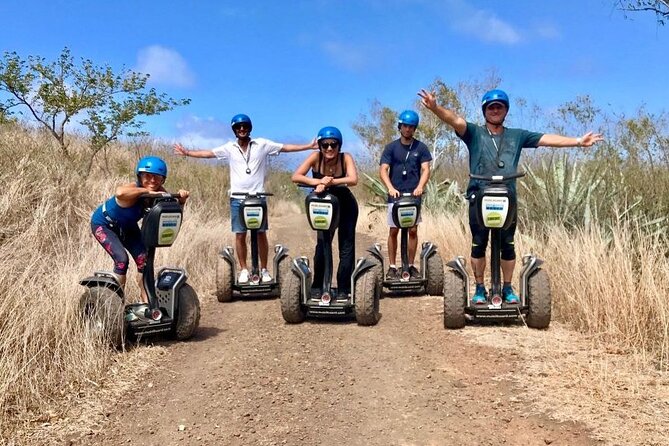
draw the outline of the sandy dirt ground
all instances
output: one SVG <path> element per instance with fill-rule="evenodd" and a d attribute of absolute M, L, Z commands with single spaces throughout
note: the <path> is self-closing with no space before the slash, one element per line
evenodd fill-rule
<path fill-rule="evenodd" d="M 87 422 L 82 432 L 52 437 L 54 444 L 85 445 L 413 445 L 585 445 L 600 444 L 585 426 L 569 422 L 559 423 L 529 407 L 523 376 L 526 366 L 522 352 L 476 341 L 476 335 L 495 333 L 490 327 L 471 327 L 455 332 L 443 330 L 441 296 L 385 297 L 381 302 L 381 321 L 374 327 L 360 327 L 353 321 L 310 320 L 298 325 L 288 325 L 282 319 L 278 300 L 239 300 L 224 305 L 217 302 L 211 289 L 199 294 L 203 301 L 203 313 L 198 333 L 190 342 L 161 344 L 150 357 L 156 368 L 144 372 L 141 379 Z M 292 254 L 312 255 L 314 236 L 305 237 L 303 215 L 295 213 L 273 223 L 272 235 L 281 234 L 281 242 L 290 248 Z M 528 332 L 522 325 L 501 329 L 500 336 L 513 336 L 513 331 Z M 358 256 L 373 239 L 363 235 L 357 239 Z"/>

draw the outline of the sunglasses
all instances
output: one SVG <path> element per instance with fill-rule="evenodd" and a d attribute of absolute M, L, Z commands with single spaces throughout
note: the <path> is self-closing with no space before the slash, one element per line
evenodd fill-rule
<path fill-rule="evenodd" d="M 325 143 L 321 143 L 320 146 L 323 149 L 328 149 L 333 148 L 331 149 L 336 149 L 339 147 L 339 143 L 335 142 L 329 143 L 331 142 L 323 142 Z"/>
<path fill-rule="evenodd" d="M 234 130 L 241 129 L 248 129 L 251 127 L 247 124 L 243 123 L 238 123 L 240 124 L 235 124 L 233 127 Z"/>

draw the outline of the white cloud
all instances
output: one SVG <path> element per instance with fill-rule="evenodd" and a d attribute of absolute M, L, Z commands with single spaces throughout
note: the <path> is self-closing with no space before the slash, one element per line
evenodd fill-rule
<path fill-rule="evenodd" d="M 350 71 L 359 72 L 364 71 L 370 64 L 372 60 L 369 49 L 356 45 L 347 44 L 333 41 L 323 43 L 322 47 L 333 61 L 335 65 L 339 65 Z"/>
<path fill-rule="evenodd" d="M 490 12 L 485 10 L 472 10 L 470 13 L 455 21 L 453 27 L 457 30 L 465 32 L 487 42 L 500 43 L 510 45 L 515 44 L 521 41 L 521 35 L 509 24 L 500 19 Z"/>
<path fill-rule="evenodd" d="M 201 117 L 192 115 L 176 123 L 176 127 L 178 131 L 178 141 L 189 148 L 196 149 L 207 149 L 219 146 L 228 141 L 233 139 L 234 135 L 230 127 L 229 121 L 224 121 L 211 117 Z"/>
<path fill-rule="evenodd" d="M 194 75 L 183 57 L 177 51 L 157 45 L 153 45 L 148 47 L 141 49 L 138 54 L 136 71 L 150 75 L 149 83 L 153 84 L 157 84 L 181 87 L 189 87 L 193 85 L 195 81 Z"/>

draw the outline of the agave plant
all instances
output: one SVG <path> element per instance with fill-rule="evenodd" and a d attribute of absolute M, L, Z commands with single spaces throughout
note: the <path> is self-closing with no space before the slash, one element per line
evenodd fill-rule
<path fill-rule="evenodd" d="M 456 181 L 445 180 L 440 182 L 435 182 L 431 181 L 427 183 L 424 193 L 423 203 L 423 207 L 434 212 L 451 212 L 462 206 L 465 200 L 463 194 Z M 364 173 L 365 178 L 364 187 L 375 196 L 379 198 L 380 203 L 370 203 L 374 206 L 385 206 L 388 192 L 386 187 L 380 179 Z"/>

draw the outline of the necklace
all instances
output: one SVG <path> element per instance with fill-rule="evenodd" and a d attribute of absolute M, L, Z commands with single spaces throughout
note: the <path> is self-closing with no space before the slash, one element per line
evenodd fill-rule
<path fill-rule="evenodd" d="M 244 152 L 242 150 L 241 146 L 239 146 L 239 151 L 246 164 L 246 168 L 245 172 L 250 175 L 251 174 L 251 170 L 249 164 L 249 162 L 251 154 L 251 141 L 249 141 L 246 151 L 247 156 L 244 156 Z"/>
<path fill-rule="evenodd" d="M 505 164 L 503 160 L 500 160 L 500 148 L 502 147 L 504 139 L 504 135 L 505 133 L 503 127 L 500 135 L 494 135 L 493 134 L 487 126 L 486 125 L 486 129 L 488 130 L 489 135 L 496 150 L 496 159 L 497 165 L 500 169 L 505 167 Z M 495 139 L 495 136 L 499 136 L 500 138 L 500 142 L 499 147 Z"/>

